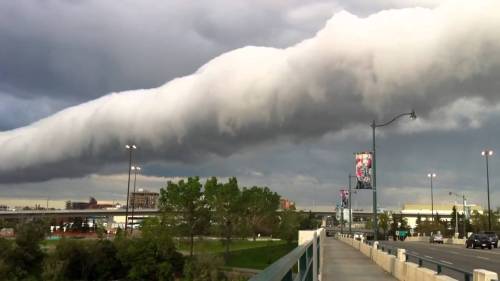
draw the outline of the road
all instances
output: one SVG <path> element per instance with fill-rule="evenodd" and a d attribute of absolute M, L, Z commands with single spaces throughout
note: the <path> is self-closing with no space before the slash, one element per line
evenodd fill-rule
<path fill-rule="evenodd" d="M 457 268 L 471 272 L 475 269 L 484 269 L 500 273 L 500 248 L 493 248 L 492 250 L 476 248 L 478 249 L 465 248 L 465 245 L 436 244 L 432 244 L 425 242 L 411 242 L 389 241 L 382 241 L 381 244 L 399 248 L 404 248 L 410 254 L 415 255 L 430 260 L 442 263 L 442 264 Z M 460 280 L 464 280 L 463 276 L 454 271 L 444 268 L 442 273 Z M 437 265 L 424 261 L 423 266 L 435 270 Z M 410 257 L 409 261 L 417 263 L 415 258 Z"/>

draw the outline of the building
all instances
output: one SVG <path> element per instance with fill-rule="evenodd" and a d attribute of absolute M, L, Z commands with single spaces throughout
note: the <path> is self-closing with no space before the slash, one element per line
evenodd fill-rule
<path fill-rule="evenodd" d="M 414 204 L 410 203 L 408 204 L 404 204 L 400 214 L 408 220 L 408 224 L 411 228 L 415 228 L 417 219 L 420 215 L 421 220 L 430 220 L 432 216 L 432 208 L 431 204 Z M 450 221 L 453 207 L 454 205 L 459 215 L 463 214 L 463 204 L 434 204 L 433 211 L 434 209 L 434 216 L 439 215 L 442 220 Z M 482 207 L 474 204 L 466 204 L 466 214 L 470 215 L 475 211 L 481 214 L 483 213 Z"/>
<path fill-rule="evenodd" d="M 282 210 L 295 209 L 295 202 L 292 201 L 287 199 L 288 198 L 280 198 L 280 209 Z"/>
<path fill-rule="evenodd" d="M 159 196 L 159 192 L 153 192 L 139 188 L 137 192 L 132 192 L 130 200 L 130 204 L 133 208 L 137 208 L 152 209 L 157 208 Z"/>
<path fill-rule="evenodd" d="M 75 210 L 94 209 L 101 209 L 116 208 L 119 204 L 109 201 L 97 201 L 94 197 L 90 197 L 88 202 L 78 202 L 66 201 L 66 209 L 69 210 Z"/>

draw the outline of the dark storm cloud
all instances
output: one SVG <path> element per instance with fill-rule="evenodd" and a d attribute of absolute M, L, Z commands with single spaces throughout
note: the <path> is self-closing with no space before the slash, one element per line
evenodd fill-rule
<path fill-rule="evenodd" d="M 0 134 L 0 157 L 5 161 L 0 170 L 0 180 L 4 182 L 36 181 L 60 177 L 75 177 L 98 171 L 101 167 L 119 162 L 123 159 L 123 145 L 132 141 L 140 146 L 140 153 L 145 161 L 159 161 L 163 160 L 189 162 L 215 155 L 228 156 L 246 147 L 283 138 L 299 141 L 316 138 L 329 132 L 339 132 L 377 116 L 382 118 L 412 107 L 424 116 L 449 105 L 466 96 L 497 103 L 499 98 L 496 90 L 500 79 L 499 36 L 500 20 L 494 12 L 500 8 L 495 1 L 480 1 L 467 5 L 448 3 L 433 10 L 420 8 L 386 11 L 362 19 L 345 12 L 335 15 L 316 36 L 285 49 L 257 47 L 246 47 L 226 53 L 210 61 L 193 74 L 173 80 L 158 88 L 115 93 L 65 110 L 31 125 Z"/>

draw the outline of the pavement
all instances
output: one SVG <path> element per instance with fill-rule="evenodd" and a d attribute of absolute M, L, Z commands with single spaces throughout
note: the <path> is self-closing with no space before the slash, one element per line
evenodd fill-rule
<path fill-rule="evenodd" d="M 500 248 L 493 248 L 492 250 L 476 248 L 478 249 L 465 248 L 465 245 L 439 244 L 433 244 L 426 242 L 412 242 L 390 241 L 381 241 L 380 244 L 400 248 L 404 248 L 410 254 L 425 258 L 452 267 L 471 272 L 475 269 L 484 269 L 500 273 Z M 460 280 L 464 280 L 463 275 L 449 269 L 444 268 L 442 273 Z M 436 265 L 428 262 L 424 262 L 423 266 L 436 271 Z M 410 257 L 409 261 L 417 263 L 417 259 Z"/>
<path fill-rule="evenodd" d="M 396 279 L 372 262 L 368 257 L 364 256 L 361 252 L 350 246 L 331 237 L 326 237 L 325 242 L 323 266 L 323 272 L 322 281 L 335 281 L 339 280 L 344 281 L 392 281 Z"/>

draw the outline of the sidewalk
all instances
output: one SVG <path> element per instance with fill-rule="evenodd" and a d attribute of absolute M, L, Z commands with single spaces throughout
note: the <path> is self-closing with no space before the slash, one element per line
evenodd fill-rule
<path fill-rule="evenodd" d="M 383 281 L 388 280 L 392 281 L 396 279 L 379 267 L 360 252 L 353 248 L 333 238 L 327 237 L 325 241 L 323 267 L 324 267 L 322 281 L 335 281 L 339 280 L 344 281 Z"/>

